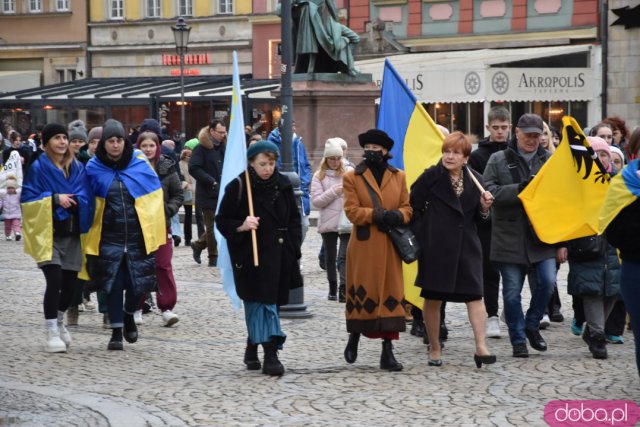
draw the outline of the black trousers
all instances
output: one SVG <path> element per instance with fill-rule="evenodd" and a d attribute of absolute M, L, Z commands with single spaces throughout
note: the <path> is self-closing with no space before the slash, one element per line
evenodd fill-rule
<path fill-rule="evenodd" d="M 77 271 L 63 270 L 60 265 L 49 264 L 41 267 L 45 277 L 46 285 L 43 304 L 44 308 L 45 319 L 57 319 L 58 311 L 66 311 L 70 304 L 77 278 Z"/>

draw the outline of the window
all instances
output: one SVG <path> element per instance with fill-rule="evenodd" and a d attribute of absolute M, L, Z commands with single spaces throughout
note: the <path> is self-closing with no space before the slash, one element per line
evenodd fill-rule
<path fill-rule="evenodd" d="M 193 0 L 179 0 L 179 5 L 178 16 L 192 16 L 193 14 Z"/>
<path fill-rule="evenodd" d="M 146 1 L 147 7 L 146 16 L 149 17 L 153 18 L 160 17 L 160 12 L 161 14 L 160 7 L 160 0 L 148 0 Z"/>
<path fill-rule="evenodd" d="M 221 14 L 232 14 L 233 12 L 233 0 L 218 0 L 218 13 Z"/>
<path fill-rule="evenodd" d="M 16 0 L 2 0 L 2 12 L 5 13 L 15 13 L 16 11 Z"/>
<path fill-rule="evenodd" d="M 56 10 L 59 11 L 68 11 L 70 10 L 70 6 L 69 4 L 70 0 L 56 0 Z"/>
<path fill-rule="evenodd" d="M 110 0 L 110 19 L 123 19 L 124 17 L 123 8 L 124 10 L 124 0 Z"/>
<path fill-rule="evenodd" d="M 29 12 L 41 12 L 42 10 L 42 1 L 40 0 L 30 0 L 28 1 L 29 5 Z"/>

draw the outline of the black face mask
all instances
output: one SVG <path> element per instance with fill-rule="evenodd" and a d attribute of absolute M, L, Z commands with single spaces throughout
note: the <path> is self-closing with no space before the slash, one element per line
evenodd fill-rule
<path fill-rule="evenodd" d="M 382 151 L 374 150 L 364 150 L 364 158 L 365 162 L 372 164 L 379 164 L 383 162 L 384 158 L 383 152 Z"/>

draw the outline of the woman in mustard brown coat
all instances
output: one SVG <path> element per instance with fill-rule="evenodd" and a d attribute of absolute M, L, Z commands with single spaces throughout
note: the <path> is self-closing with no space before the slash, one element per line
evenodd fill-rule
<path fill-rule="evenodd" d="M 387 164 L 394 141 L 384 132 L 375 128 L 359 135 L 359 143 L 364 149 L 364 160 L 352 171 L 347 172 L 343 179 L 344 207 L 345 213 L 354 226 L 347 252 L 347 266 L 346 275 L 347 287 L 346 316 L 347 330 L 350 334 L 344 354 L 347 363 L 354 363 L 357 357 L 358 344 L 361 334 L 368 338 L 382 338 L 383 342 L 380 368 L 391 371 L 399 371 L 403 368 L 393 355 L 391 341 L 399 339 L 399 333 L 405 330 L 404 309 L 402 305 L 404 290 L 401 259 L 396 252 L 386 232 L 390 228 L 409 223 L 412 215 L 404 173 Z M 365 180 L 373 190 L 379 207 L 375 208 Z"/>

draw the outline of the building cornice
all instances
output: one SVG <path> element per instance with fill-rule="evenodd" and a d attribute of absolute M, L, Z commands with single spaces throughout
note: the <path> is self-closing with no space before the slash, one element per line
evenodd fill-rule
<path fill-rule="evenodd" d="M 135 52 L 145 51 L 149 52 L 154 51 L 159 51 L 175 50 L 176 46 L 175 43 L 152 44 L 151 45 L 139 44 L 132 44 L 113 46 L 91 46 L 87 48 L 88 51 L 94 53 L 119 53 L 137 51 Z M 203 50 L 217 48 L 223 48 L 227 49 L 234 48 L 249 48 L 253 45 L 251 40 L 237 40 L 233 41 L 210 42 L 200 43 L 197 42 L 193 43 L 189 42 L 189 51 L 198 50 Z"/>
<path fill-rule="evenodd" d="M 63 51 L 78 50 L 86 50 L 86 44 L 79 44 L 73 43 L 75 44 L 18 44 L 4 45 L 0 44 L 0 52 L 10 52 L 33 51 L 58 51 L 65 50 Z"/>
<path fill-rule="evenodd" d="M 282 23 L 280 17 L 274 14 L 266 14 L 264 15 L 254 15 L 249 18 L 250 23 L 255 25 L 278 24 Z"/>
<path fill-rule="evenodd" d="M 146 18 L 146 19 L 131 21 L 133 20 L 110 20 L 102 22 L 89 22 L 88 26 L 93 28 L 108 27 L 116 27 L 120 28 L 124 27 L 147 26 L 151 25 L 156 26 L 166 25 L 168 26 L 175 25 L 176 19 L 158 18 Z M 222 23 L 236 21 L 250 21 L 250 16 L 246 15 L 215 15 L 217 16 L 209 17 L 187 18 L 187 24 L 191 25 L 195 24 Z"/>
<path fill-rule="evenodd" d="M 403 45 L 410 48 L 411 52 L 418 52 L 452 50 L 463 50 L 481 48 L 505 48 L 550 45 L 558 45 L 569 44 L 574 40 L 597 40 L 597 27 L 575 29 L 558 31 L 513 33 L 482 35 L 458 35 L 451 37 L 439 37 L 404 39 L 397 40 Z"/>

